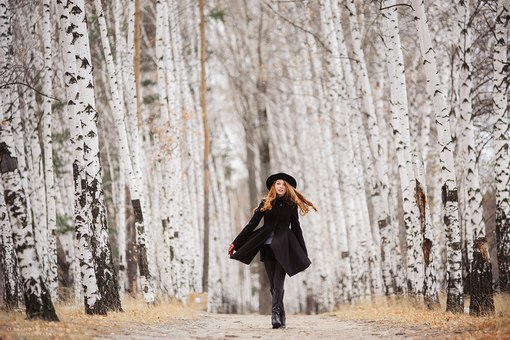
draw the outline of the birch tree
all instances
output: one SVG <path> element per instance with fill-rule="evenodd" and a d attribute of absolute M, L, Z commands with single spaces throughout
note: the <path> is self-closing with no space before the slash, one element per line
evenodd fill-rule
<path fill-rule="evenodd" d="M 336 36 L 338 43 L 340 60 L 342 65 L 345 93 L 347 118 L 351 126 L 351 134 L 353 154 L 354 157 L 352 166 L 354 173 L 363 174 L 363 176 L 358 176 L 353 180 L 357 194 L 359 211 L 358 220 L 361 221 L 363 233 L 363 241 L 366 252 L 368 268 L 367 268 L 370 279 L 370 288 L 372 293 L 377 294 L 382 291 L 380 260 L 380 251 L 375 249 L 380 249 L 380 239 L 379 230 L 372 230 L 370 225 L 368 209 L 368 200 L 366 196 L 364 186 L 366 176 L 371 179 L 375 177 L 372 154 L 369 148 L 363 123 L 361 119 L 360 108 L 357 98 L 356 87 L 352 68 L 347 51 L 343 30 L 340 24 L 341 11 L 337 0 L 332 0 L 332 7 Z M 378 202 L 375 205 L 379 211 L 380 208 Z"/>
<path fill-rule="evenodd" d="M 407 286 L 409 293 L 421 295 L 423 291 L 423 254 L 421 249 L 422 237 L 418 227 L 418 208 L 413 193 L 413 189 L 415 185 L 415 178 L 412 166 L 408 113 L 408 106 L 404 63 L 398 29 L 397 9 L 394 0 L 381 2 L 385 8 L 382 12 L 386 36 L 384 38 L 387 43 L 387 65 L 390 82 L 391 125 L 396 141 L 396 150 L 403 201 L 404 221 L 406 230 L 407 250 Z"/>
<path fill-rule="evenodd" d="M 204 158 L 203 162 L 204 166 L 204 236 L 203 252 L 204 254 L 203 267 L 203 273 L 202 286 L 204 291 L 207 292 L 209 288 L 209 283 L 208 279 L 209 271 L 209 236 L 210 232 L 209 213 L 209 186 L 210 182 L 209 175 L 209 136 L 206 105 L 206 46 L 205 25 L 204 4 L 204 0 L 199 0 L 200 14 L 200 54 L 201 66 L 200 97 L 204 130 Z"/>
<path fill-rule="evenodd" d="M 170 112 L 174 113 L 178 112 L 176 101 L 176 90 L 172 65 L 168 7 L 166 1 L 156 1 L 156 56 L 158 99 L 157 109 L 159 113 L 157 121 L 158 125 L 152 129 L 156 135 L 158 151 L 157 159 L 159 163 L 156 168 L 161 170 L 161 186 L 160 190 L 162 214 L 161 218 L 164 238 L 165 250 L 168 254 L 168 270 L 170 279 L 165 284 L 170 295 L 181 296 L 177 291 L 177 276 L 179 271 L 175 269 L 177 261 L 171 249 L 173 245 L 173 233 L 178 223 L 179 209 L 180 203 L 178 197 L 178 172 L 181 159 L 178 151 L 180 139 L 177 132 L 180 125 L 180 116 L 175 114 L 175 119 L 170 119 Z"/>
<path fill-rule="evenodd" d="M 424 302 L 428 309 L 437 309 L 440 305 L 438 293 L 439 289 L 437 268 L 438 258 L 438 246 L 435 242 L 437 238 L 430 212 L 430 208 L 426 193 L 427 193 L 425 178 L 424 163 L 420 156 L 413 155 L 415 166 L 416 179 L 415 194 L 416 200 L 419 210 L 420 229 L 423 237 L 423 241 L 421 247 L 423 251 L 424 263 Z"/>
<path fill-rule="evenodd" d="M 140 189 L 140 197 L 138 201 L 132 202 L 135 207 L 134 209 L 137 251 L 139 272 L 143 287 L 146 291 L 145 296 L 146 301 L 153 302 L 155 297 L 152 285 L 148 253 L 150 246 L 150 241 L 148 235 L 148 229 L 147 216 L 143 214 L 147 210 L 145 196 L 145 181 L 143 180 L 141 160 L 142 146 L 138 122 L 137 87 L 136 87 L 134 58 L 135 50 L 135 0 L 130 0 L 128 4 L 128 13 L 127 42 L 126 50 L 124 54 L 123 66 L 124 72 L 123 76 L 127 95 L 127 109 L 126 122 L 131 149 L 133 169 L 136 177 L 141 184 Z"/>
<path fill-rule="evenodd" d="M 0 172 L 3 185 L 3 197 L 9 216 L 12 234 L 12 239 L 15 248 L 17 264 L 19 268 L 25 303 L 25 311 L 28 319 L 41 319 L 51 321 L 58 321 L 49 291 L 46 286 L 35 244 L 34 235 L 30 221 L 25 188 L 18 166 L 17 150 L 12 131 L 12 124 L 20 121 L 7 116 L 7 103 L 11 115 L 19 113 L 16 105 L 12 105 L 13 101 L 10 97 L 10 86 L 0 91 L 0 146 Z M 4 75 L 12 74 L 13 66 L 12 14 L 8 1 L 0 1 L 0 69 Z M 2 230 L 2 239 L 5 247 L 4 251 L 9 252 L 8 241 L 9 236 L 3 234 L 9 230 L 4 222 Z M 13 271 L 8 279 L 17 274 L 16 269 L 13 263 L 8 263 L 10 256 L 5 256 L 4 263 Z"/>
<path fill-rule="evenodd" d="M 495 128 L 495 147 L 496 155 L 495 162 L 496 184 L 496 224 L 497 254 L 499 270 L 499 285 L 501 292 L 510 293 L 510 166 L 509 143 L 509 135 L 510 121 L 508 115 L 508 100 L 507 96 L 508 82 L 508 65 L 507 52 L 508 44 L 507 40 L 508 36 L 508 27 L 510 8 L 510 2 L 507 0 L 498 1 L 497 9 L 495 30 L 496 42 L 494 46 L 493 59 L 494 70 L 493 101 L 493 109 L 497 120 Z"/>
<path fill-rule="evenodd" d="M 442 180 L 442 195 L 444 210 L 444 219 L 447 237 L 448 271 L 447 304 L 446 310 L 451 312 L 460 313 L 464 311 L 463 294 L 461 247 L 458 208 L 458 192 L 455 175 L 455 169 L 452 146 L 452 141 L 449 118 L 449 111 L 445 95 L 441 87 L 437 70 L 435 50 L 432 45 L 423 0 L 413 0 L 412 3 L 415 15 L 415 20 L 427 83 L 427 90 L 432 96 L 438 132 L 438 142 L 441 146 L 440 157 Z"/>
<path fill-rule="evenodd" d="M 48 255 L 49 259 L 47 279 L 48 284 L 53 300 L 57 299 L 58 282 L 57 275 L 57 254 L 56 231 L 56 214 L 55 191 L 53 164 L 53 151 L 51 134 L 52 132 L 52 111 L 51 107 L 52 85 L 52 48 L 51 44 L 52 28 L 50 17 L 50 0 L 44 0 L 43 5 L 43 36 L 44 58 L 44 69 L 43 92 L 47 97 L 44 98 L 43 111 L 43 130 L 44 160 L 44 174 L 46 189 L 45 187 L 47 210 L 47 220 L 46 225 L 48 237 Z"/>
<path fill-rule="evenodd" d="M 145 204 L 140 204 L 141 198 L 139 179 L 135 176 L 131 159 L 131 155 L 127 135 L 127 130 L 124 121 L 125 116 L 124 112 L 124 108 L 120 99 L 119 90 L 117 84 L 118 77 L 116 72 L 107 31 L 106 22 L 100 0 L 95 0 L 95 7 L 98 18 L 104 55 L 109 76 L 109 82 L 113 103 L 112 112 L 115 118 L 118 139 L 119 149 L 121 156 L 121 161 L 126 168 L 133 209 L 139 222 L 143 223 L 143 219 Z M 146 258 L 143 262 L 144 254 L 144 250 L 140 247 L 140 251 L 143 259 L 139 261 L 141 282 L 145 300 L 147 302 L 154 302 L 155 298 L 149 270 Z"/>
<path fill-rule="evenodd" d="M 341 259 L 340 267 L 344 269 L 343 276 L 338 284 L 342 290 L 342 298 L 347 300 L 360 295 L 360 269 L 359 265 L 360 257 L 356 233 L 353 233 L 353 228 L 356 224 L 354 216 L 353 201 L 352 197 L 354 193 L 340 190 L 340 183 L 338 179 L 339 175 L 348 175 L 345 171 L 347 166 L 340 166 L 329 155 L 336 155 L 336 161 L 340 159 L 337 148 L 336 154 L 333 148 L 333 131 L 332 126 L 336 126 L 336 131 L 342 130 L 338 123 L 330 126 L 325 126 L 323 121 L 322 126 L 317 128 L 323 138 L 324 152 L 322 159 L 326 159 L 327 165 L 324 169 L 322 175 L 326 182 L 330 183 L 327 193 L 329 200 L 330 209 L 334 211 L 328 224 L 330 228 L 334 226 L 339 229 L 339 237 L 346 236 L 347 242 L 340 243 Z M 324 70 L 316 61 L 313 66 L 318 75 L 323 71 L 327 90 L 318 98 L 324 98 L 324 104 L 319 108 L 323 115 L 330 115 L 336 118 L 341 117 L 341 112 L 338 112 L 339 80 L 341 66 L 339 62 L 339 53 L 338 42 L 334 34 L 331 10 L 329 1 L 321 1 L 319 9 L 320 13 L 322 34 L 327 37 L 326 44 L 328 48 Z M 319 302 L 326 309 L 331 308 L 332 301 L 328 301 L 323 297 Z M 321 292 L 319 296 L 327 296 L 327 292 Z M 322 116 L 316 118 L 325 121 Z M 328 267 L 322 269 L 327 272 Z M 323 90 L 318 87 L 318 91 Z"/>
<path fill-rule="evenodd" d="M 485 257 L 489 252 L 483 252 L 483 256 L 479 256 L 476 262 L 478 267 L 473 267 L 473 252 L 476 252 L 475 243 L 480 244 L 476 240 L 485 238 L 485 223 L 483 219 L 482 198 L 480 187 L 474 132 L 472 97 L 473 86 L 472 63 L 471 13 L 469 0 L 463 0 L 458 3 L 458 24 L 460 32 L 458 46 L 459 58 L 459 83 L 460 87 L 459 94 L 459 120 L 460 130 L 459 147 L 462 160 L 463 178 L 463 196 L 464 210 L 462 215 L 466 239 L 469 281 L 475 283 L 489 277 L 488 273 L 483 273 L 482 270 L 487 270 L 491 265 L 489 259 Z M 476 309 L 474 305 L 478 293 L 469 282 L 470 290 L 470 313 Z M 492 287 L 492 277 L 483 285 Z M 482 259 L 487 259 L 487 264 L 479 266 Z M 482 251 L 478 250 L 481 255 Z"/>
<path fill-rule="evenodd" d="M 18 307 L 20 282 L 19 271 L 16 254 L 16 250 L 12 235 L 11 223 L 9 217 L 7 208 L 3 194 L 0 197 L 0 221 L 1 233 L 0 242 L 2 255 L 0 260 L 2 265 L 4 281 L 5 283 L 4 298 L 6 309 L 9 310 Z M 11 12 L 7 9 L 8 2 L 3 0 L 0 4 L 0 71 L 5 75 L 11 72 L 12 51 L 11 18 Z M 4 117 L 12 114 L 12 112 L 15 106 L 12 100 L 5 100 L 11 97 L 12 87 L 8 87 L 0 90 L 0 98 L 3 99 L 0 107 L 0 111 L 3 112 Z M 4 192 L 3 184 L 0 180 L 0 193 Z"/>
<path fill-rule="evenodd" d="M 0 227 L 1 231 L 0 242 L 1 249 L 0 251 L 1 257 L 0 259 L 3 271 L 4 289 L 3 298 L 6 310 L 13 310 L 19 306 L 20 298 L 20 283 L 19 270 L 17 262 L 15 247 L 12 236 L 12 231 L 6 204 L 3 195 L 0 195 Z M 4 193 L 3 183 L 0 181 L 0 191 Z"/>
<path fill-rule="evenodd" d="M 256 139 L 260 164 L 260 171 L 258 179 L 263 181 L 270 175 L 271 151 L 269 144 L 267 107 L 265 101 L 265 95 L 267 92 L 267 70 L 266 61 L 264 58 L 262 38 L 260 36 L 257 45 L 258 52 L 257 59 L 255 63 L 256 71 L 256 86 L 257 92 L 255 93 L 256 115 L 259 128 Z M 269 296 L 266 292 L 269 290 L 269 282 L 262 266 L 259 264 L 259 273 L 260 289 L 263 293 L 259 295 L 260 310 L 268 310 L 271 303 Z M 259 31 L 264 29 L 264 21 L 265 17 L 261 11 L 258 26 Z"/>
<path fill-rule="evenodd" d="M 71 3 L 65 3 L 58 1 L 62 31 L 62 41 L 64 56 L 65 75 L 67 111 L 69 116 L 70 141 L 74 149 L 73 168 L 74 190 L 74 199 L 73 203 L 76 244 L 84 296 L 85 312 L 89 314 L 105 314 L 107 310 L 98 287 L 95 266 L 95 260 L 91 243 L 92 235 L 90 227 L 91 219 L 90 215 L 91 203 L 87 188 L 87 178 L 85 172 L 83 134 L 80 109 L 78 105 L 79 91 L 77 76 L 76 54 L 74 44 L 75 26 L 70 19 Z"/>
<path fill-rule="evenodd" d="M 85 4 L 83 0 L 76 0 L 70 12 L 70 19 L 75 28 L 76 33 L 74 42 L 75 48 L 75 57 L 77 61 L 77 78 L 79 91 L 77 100 L 77 104 L 80 112 L 80 117 L 83 127 L 84 162 L 87 179 L 87 188 L 91 201 L 91 229 L 94 240 L 93 247 L 96 263 L 96 275 L 99 291 L 108 309 L 117 311 L 121 309 L 116 273 L 113 267 L 112 256 L 108 236 L 108 229 L 102 181 L 102 166 L 101 168 L 97 124 L 98 114 L 96 107 L 92 69 L 92 62 L 89 44 L 87 18 L 85 12 Z"/>
<path fill-rule="evenodd" d="M 59 321 L 52 302 L 50 293 L 45 284 L 42 273 L 38 255 L 35 246 L 35 242 L 31 224 L 27 223 L 28 211 L 26 201 L 26 195 L 22 185 L 21 178 L 17 165 L 17 161 L 10 124 L 6 121 L 2 109 L 1 116 L 2 124 L 0 124 L 0 172 L 4 190 L 3 193 L 12 225 L 12 236 L 15 244 L 18 263 L 20 269 L 24 294 L 26 315 L 28 319 L 40 319 L 50 321 Z M 4 1 L 0 6 L 1 11 L 7 7 Z M 0 107 L 3 106 L 4 99 L 0 97 Z M 6 60 L 3 50 L 0 59 Z"/>
<path fill-rule="evenodd" d="M 18 144 L 19 155 L 25 155 L 20 160 L 26 168 L 24 181 L 27 199 L 28 208 L 31 212 L 28 217 L 28 221 L 34 225 L 35 245 L 40 258 L 44 280 L 50 290 L 49 281 L 56 279 L 48 276 L 51 272 L 49 268 L 51 255 L 48 250 L 49 236 L 47 226 L 47 209 L 44 176 L 42 149 L 40 135 L 40 130 L 38 122 L 41 116 L 39 112 L 40 107 L 37 101 L 35 91 L 26 91 L 25 86 L 19 86 L 20 120 L 21 125 L 16 126 L 18 122 L 13 122 L 13 133 L 16 132 L 16 139 L 20 138 Z M 25 55 L 19 56 L 19 62 L 29 68 L 27 75 L 28 80 L 34 83 L 38 82 L 37 71 L 43 69 L 42 45 L 39 39 L 38 25 L 36 16 L 38 7 L 30 5 L 22 7 L 21 14 L 25 16 L 29 25 L 29 29 L 18 33 L 20 38 L 25 39 L 29 45 L 35 47 Z"/>
<path fill-rule="evenodd" d="M 349 25 L 352 39 L 354 62 L 353 67 L 358 79 L 357 84 L 358 90 L 361 95 L 364 110 L 366 113 L 370 146 L 375 163 L 377 177 L 373 187 L 373 198 L 376 218 L 381 240 L 381 247 L 382 273 L 385 286 L 385 294 L 392 295 L 398 288 L 394 286 L 396 284 L 392 268 L 391 261 L 397 259 L 392 259 L 391 249 L 395 247 L 400 248 L 396 243 L 396 239 L 392 237 L 390 231 L 396 227 L 395 222 L 395 217 L 390 214 L 389 207 L 389 193 L 388 172 L 383 156 L 386 146 L 380 138 L 379 127 L 377 122 L 376 113 L 373 101 L 372 89 L 366 65 L 364 52 L 361 45 L 361 36 L 357 16 L 357 10 L 353 0 L 347 1 L 347 9 L 349 12 Z"/>
<path fill-rule="evenodd" d="M 126 243 L 127 229 L 125 202 L 126 197 L 125 192 L 126 181 L 125 170 L 127 165 L 120 161 L 119 162 L 119 178 L 118 183 L 120 196 L 118 200 L 119 207 L 117 215 L 117 221 L 119 256 L 119 278 L 120 294 L 122 294 L 125 288 L 129 287 L 127 275 L 127 264 L 126 251 L 127 247 Z M 120 0 L 114 0 L 112 7 L 115 37 L 114 35 L 115 43 L 115 65 L 116 77 L 119 99 L 121 103 L 121 107 L 125 109 L 123 71 L 123 55 L 122 51 L 125 50 L 125 40 L 121 28 L 121 24 L 123 17 L 122 9 L 120 4 Z"/>

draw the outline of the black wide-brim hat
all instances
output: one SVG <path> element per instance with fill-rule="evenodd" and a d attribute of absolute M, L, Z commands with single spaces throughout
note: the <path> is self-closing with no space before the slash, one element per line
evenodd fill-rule
<path fill-rule="evenodd" d="M 284 180 L 288 183 L 293 187 L 295 188 L 297 187 L 297 183 L 295 179 L 291 176 L 287 174 L 283 173 L 277 173 L 268 177 L 266 181 L 266 187 L 269 191 L 275 181 L 280 179 Z"/>

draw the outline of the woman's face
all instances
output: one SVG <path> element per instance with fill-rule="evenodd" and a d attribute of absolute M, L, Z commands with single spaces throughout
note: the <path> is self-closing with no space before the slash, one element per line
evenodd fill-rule
<path fill-rule="evenodd" d="M 275 182 L 275 189 L 278 196 L 282 196 L 285 195 L 286 191 L 286 187 L 284 182 L 285 181 L 280 179 Z"/>

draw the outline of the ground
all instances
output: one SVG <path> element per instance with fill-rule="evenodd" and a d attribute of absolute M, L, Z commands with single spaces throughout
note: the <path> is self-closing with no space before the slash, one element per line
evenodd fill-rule
<path fill-rule="evenodd" d="M 196 310 L 175 301 L 159 301 L 153 304 L 147 304 L 139 299 L 124 298 L 122 312 L 109 312 L 107 316 L 85 315 L 82 303 L 60 303 L 55 306 L 61 322 L 47 322 L 39 320 L 26 320 L 23 308 L 19 308 L 13 311 L 5 311 L 0 308 L 0 340 L 15 339 L 187 339 L 343 339 L 363 340 L 368 339 L 510 339 L 510 297 L 500 295 L 495 298 L 496 311 L 493 315 L 482 317 L 471 316 L 467 313 L 453 314 L 440 309 L 428 311 L 417 299 L 395 298 L 372 299 L 338 307 L 335 311 L 316 315 L 287 315 L 287 329 L 272 329 L 269 315 L 249 314 L 214 314 Z"/>
<path fill-rule="evenodd" d="M 423 329 L 417 329 L 416 327 L 404 328 L 397 327 L 375 321 L 359 320 L 341 320 L 333 314 L 309 315 L 289 315 L 287 322 L 289 326 L 285 329 L 271 329 L 270 316 L 264 315 L 238 315 L 199 313 L 195 319 L 181 320 L 171 324 L 150 325 L 136 324 L 131 323 L 125 329 L 111 329 L 111 333 L 96 337 L 100 339 L 141 339 L 156 338 L 179 339 L 273 339 L 396 339 L 423 338 Z M 432 337 L 433 333 L 426 334 Z"/>

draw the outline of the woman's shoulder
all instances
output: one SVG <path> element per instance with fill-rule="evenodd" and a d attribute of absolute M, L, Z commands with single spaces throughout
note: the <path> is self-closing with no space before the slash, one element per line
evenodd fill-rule
<path fill-rule="evenodd" d="M 293 208 L 293 207 L 297 207 L 296 201 L 295 203 L 292 199 L 288 199 L 284 201 L 286 202 L 285 203 L 289 206 Z"/>
<path fill-rule="evenodd" d="M 265 199 L 264 198 L 262 199 L 261 200 L 258 205 L 255 209 L 255 211 L 260 211 L 262 207 L 263 207 L 265 203 Z"/>

